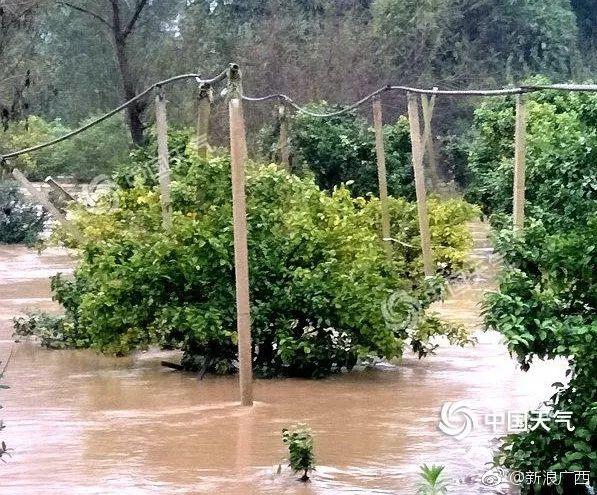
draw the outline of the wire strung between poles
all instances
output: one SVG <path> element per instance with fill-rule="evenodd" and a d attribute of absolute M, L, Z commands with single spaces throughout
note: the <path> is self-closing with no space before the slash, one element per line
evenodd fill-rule
<path fill-rule="evenodd" d="M 286 95 L 281 93 L 277 94 L 272 94 L 260 97 L 251 97 L 241 94 L 241 98 L 248 102 L 262 102 L 272 100 L 283 101 L 300 113 L 310 116 L 320 118 L 325 118 L 339 116 L 354 110 L 375 97 L 385 92 L 394 91 L 403 91 L 401 92 L 429 95 L 464 96 L 502 96 L 517 95 L 548 90 L 584 92 L 597 92 L 597 85 L 592 84 L 586 85 L 562 84 L 540 86 L 536 85 L 524 85 L 516 88 L 494 89 L 447 90 L 435 89 L 426 89 L 397 85 L 387 85 L 380 88 L 354 103 L 337 111 L 326 113 L 313 112 L 297 104 L 293 99 Z"/>
<path fill-rule="evenodd" d="M 91 128 L 118 113 L 137 101 L 143 98 L 157 88 L 182 80 L 191 79 L 195 79 L 198 84 L 207 84 L 212 85 L 226 79 L 227 75 L 227 71 L 225 70 L 211 79 L 201 79 L 200 74 L 184 74 L 176 76 L 157 82 L 145 89 L 145 90 L 123 104 L 89 123 L 60 137 L 48 142 L 31 147 L 8 153 L 0 156 L 0 163 L 4 164 L 6 159 L 16 157 L 28 153 L 40 150 L 59 143 L 77 135 Z"/>
<path fill-rule="evenodd" d="M 310 116 L 320 118 L 325 118 L 343 115 L 357 108 L 383 93 L 391 91 L 400 91 L 413 93 L 434 95 L 473 96 L 488 96 L 511 95 L 521 94 L 539 90 L 532 87 L 524 87 L 507 89 L 491 90 L 454 90 L 424 89 L 405 86 L 387 85 L 378 89 L 354 103 L 337 111 L 326 113 L 320 113 L 311 111 L 299 105 L 291 98 L 284 94 L 272 94 L 261 97 L 251 97 L 241 94 L 242 99 L 249 102 L 262 102 L 272 100 L 278 100 L 283 101 L 300 113 Z"/>
<path fill-rule="evenodd" d="M 272 94 L 261 97 L 249 97 L 243 94 L 240 95 L 242 99 L 249 102 L 261 102 L 271 100 L 278 100 L 283 101 L 300 113 L 314 117 L 323 118 L 339 116 L 354 110 L 373 98 L 378 95 L 389 90 L 389 86 L 385 86 L 380 88 L 354 103 L 337 111 L 326 113 L 320 113 L 311 111 L 299 105 L 291 98 L 284 94 Z"/>
<path fill-rule="evenodd" d="M 454 90 L 426 89 L 397 85 L 387 85 L 378 89 L 354 103 L 334 112 L 322 113 L 311 111 L 299 105 L 291 98 L 284 94 L 272 94 L 260 97 L 250 97 L 240 93 L 241 98 L 248 102 L 262 102 L 272 100 L 282 101 L 300 113 L 317 118 L 328 118 L 342 115 L 354 110 L 379 95 L 389 91 L 401 91 L 409 93 L 432 95 L 465 96 L 495 96 L 516 95 L 547 90 L 582 92 L 597 92 L 597 85 L 593 84 L 582 85 L 570 84 L 555 84 L 553 85 L 525 85 L 515 88 L 479 90 L 475 89 L 465 90 Z M 210 79 L 201 79 L 200 74 L 184 74 L 172 77 L 155 83 L 136 96 L 116 108 L 83 126 L 60 137 L 45 143 L 5 154 L 0 156 L 0 165 L 5 166 L 7 159 L 40 150 L 59 143 L 77 135 L 91 128 L 118 113 L 137 101 L 143 98 L 157 88 L 185 79 L 195 79 L 198 84 L 213 85 L 226 79 L 228 70 L 227 69 Z"/>

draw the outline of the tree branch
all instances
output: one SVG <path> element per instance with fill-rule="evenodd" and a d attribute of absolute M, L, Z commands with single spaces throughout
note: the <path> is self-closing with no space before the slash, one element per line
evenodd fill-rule
<path fill-rule="evenodd" d="M 123 37 L 125 38 L 130 35 L 134 28 L 144 7 L 147 5 L 148 0 L 137 0 L 136 5 L 135 11 L 125 30 L 123 32 Z"/>
<path fill-rule="evenodd" d="M 70 8 L 77 11 L 87 14 L 98 20 L 108 27 L 108 28 L 113 29 L 113 27 L 108 21 L 98 14 L 92 11 L 86 9 L 82 7 L 63 1 L 56 2 L 57 3 Z"/>

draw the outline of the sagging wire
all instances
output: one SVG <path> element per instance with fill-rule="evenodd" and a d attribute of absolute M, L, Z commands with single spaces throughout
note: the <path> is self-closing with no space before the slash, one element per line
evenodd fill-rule
<path fill-rule="evenodd" d="M 227 69 L 212 78 L 203 80 L 199 74 L 184 74 L 176 76 L 154 83 L 143 91 L 123 104 L 81 127 L 55 139 L 38 145 L 8 153 L 0 156 L 0 163 L 5 164 L 7 159 L 16 157 L 20 155 L 37 151 L 52 146 L 75 136 L 93 127 L 120 112 L 149 94 L 156 89 L 181 80 L 190 79 L 195 79 L 198 84 L 206 84 L 211 85 L 226 79 L 227 75 Z"/>
<path fill-rule="evenodd" d="M 294 109 L 299 113 L 318 118 L 328 118 L 342 115 L 354 110 L 369 101 L 383 93 L 393 91 L 429 95 L 464 96 L 502 96 L 517 95 L 548 90 L 586 92 L 597 92 L 597 85 L 593 84 L 582 85 L 568 84 L 555 84 L 551 85 L 523 85 L 519 87 L 499 89 L 467 89 L 463 90 L 449 89 L 425 89 L 400 85 L 387 85 L 378 89 L 354 103 L 334 112 L 324 113 L 314 112 L 297 104 L 293 99 L 286 95 L 281 93 L 268 95 L 260 97 L 250 97 L 241 93 L 242 99 L 248 102 L 261 102 L 275 100 L 284 102 Z"/>

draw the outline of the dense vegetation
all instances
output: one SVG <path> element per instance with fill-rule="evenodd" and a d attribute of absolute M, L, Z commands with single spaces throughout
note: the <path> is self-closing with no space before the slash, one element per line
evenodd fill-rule
<path fill-rule="evenodd" d="M 355 195 L 366 196 L 369 192 L 378 196 L 378 181 L 375 148 L 375 135 L 367 120 L 352 111 L 339 116 L 324 119 L 304 114 L 298 114 L 289 120 L 288 134 L 290 151 L 292 155 L 292 170 L 298 174 L 312 173 L 318 185 L 323 189 L 332 190 L 337 184 L 350 181 L 349 188 Z M 395 124 L 384 125 L 384 135 L 388 188 L 388 194 L 414 200 L 414 185 L 410 154 L 411 150 L 408 121 L 402 116 Z M 274 132 L 264 131 L 262 147 L 267 154 L 275 155 L 278 147 L 277 137 L 278 129 Z M 309 106 L 311 110 L 320 113 L 331 113 L 338 108 L 321 104 Z"/>
<path fill-rule="evenodd" d="M 424 310 L 439 294 L 441 279 L 423 277 L 414 205 L 402 199 L 392 199 L 391 211 L 398 240 L 393 258 L 389 260 L 379 239 L 379 201 L 353 197 L 345 187 L 337 187 L 331 194 L 321 191 L 312 180 L 289 176 L 275 166 L 250 166 L 246 186 L 248 197 L 250 275 L 255 369 L 262 375 L 320 376 L 354 366 L 358 358 L 400 356 L 407 341 L 422 355 L 434 348 L 429 339 L 436 334 L 446 334 L 453 342 L 464 343 L 469 338 L 462 328 L 446 325 Z M 165 233 L 161 226 L 159 197 L 155 188 L 136 183 L 107 196 L 105 208 L 75 214 L 83 236 L 72 240 L 82 252 L 73 282 L 58 275 L 52 282 L 56 297 L 66 309 L 66 319 L 51 320 L 35 317 L 19 329 L 34 332 L 48 345 L 55 346 L 54 340 L 120 353 L 151 344 L 183 347 L 185 367 L 223 373 L 233 371 L 236 351 L 229 159 L 224 156 L 201 161 L 191 152 L 175 156 L 172 189 L 175 213 L 173 229 Z M 475 208 L 459 200 L 430 202 L 433 243 L 439 268 L 447 274 L 465 268 L 464 255 L 471 239 L 463 223 L 478 213 Z M 394 293 L 391 306 L 382 312 L 382 307 Z"/>
<path fill-rule="evenodd" d="M 505 215 L 511 211 L 513 104 L 511 100 L 494 100 L 483 105 L 476 114 L 477 138 L 470 149 L 470 163 L 473 174 L 470 197 L 481 203 L 486 212 L 491 213 L 496 227 L 496 248 L 503 257 L 505 264 L 500 280 L 500 292 L 488 295 L 485 308 L 487 325 L 498 330 L 506 337 L 509 348 L 526 371 L 536 359 L 563 357 L 569 361 L 568 384 L 557 384 L 558 391 L 548 400 L 551 420 L 549 433 L 542 429 L 507 437 L 498 460 L 500 464 L 519 471 L 590 471 L 592 479 L 597 475 L 597 315 L 597 252 L 597 95 L 550 92 L 529 96 L 527 187 L 527 221 L 524 233 L 512 233 Z M 574 431 L 567 431 L 565 423 L 552 422 L 558 411 L 571 412 Z M 572 475 L 566 481 L 566 493 L 584 493 L 580 487 L 575 487 Z"/>
<path fill-rule="evenodd" d="M 0 181 L 0 243 L 14 244 L 19 243 L 32 244 L 36 242 L 46 223 L 47 216 L 39 206 L 29 203 L 21 192 L 18 183 L 11 181 Z"/>
<path fill-rule="evenodd" d="M 407 0 L 265 0 L 166 0 L 158 2 L 117 0 L 113 2 L 38 0 L 21 0 L 0 11 L 0 109 L 4 123 L 23 120 L 26 115 L 37 115 L 50 123 L 59 118 L 66 128 L 115 106 L 158 79 L 185 72 L 216 73 L 233 60 L 247 68 L 245 90 L 251 94 L 265 94 L 282 91 L 303 102 L 324 99 L 335 104 L 354 100 L 374 89 L 390 82 L 446 87 L 496 86 L 517 82 L 529 74 L 544 73 L 558 80 L 581 79 L 595 72 L 597 24 L 593 0 L 513 0 L 505 3 L 491 0 Z M 180 125 L 192 122 L 194 102 L 189 96 L 189 85 L 167 91 L 175 109 L 169 118 Z M 143 127 L 151 118 L 149 99 L 142 99 L 126 114 L 133 143 L 144 136 Z M 437 122 L 453 131 L 470 102 L 445 100 L 438 102 Z M 256 130 L 271 117 L 267 105 L 253 108 L 247 115 L 250 129 Z M 226 126 L 218 122 L 212 131 L 223 140 Z M 392 103 L 401 109 L 391 113 L 392 119 L 402 111 L 404 102 L 396 98 Z M 115 12 L 121 20 L 118 27 L 112 22 Z"/>
<path fill-rule="evenodd" d="M 128 157 L 129 143 L 122 118 L 114 117 L 109 120 L 55 146 L 30 154 L 23 155 L 14 160 L 13 165 L 21 170 L 31 180 L 42 181 L 48 176 L 69 176 L 75 180 L 88 181 L 101 174 L 109 174 Z M 3 134 L 0 152 L 25 148 L 49 141 L 68 133 L 71 129 L 58 120 L 49 123 L 39 117 L 32 116 L 25 120 L 11 125 Z M 83 125 L 94 119 L 90 118 L 80 124 Z"/>
<path fill-rule="evenodd" d="M 250 94 L 285 92 L 299 101 L 348 102 L 388 82 L 445 87 L 499 86 L 518 82 L 530 74 L 543 73 L 557 81 L 585 79 L 597 69 L 597 11 L 592 0 L 458 0 L 291 0 L 242 0 L 92 1 L 21 0 L 0 6 L 0 117 L 3 127 L 0 152 L 49 140 L 138 94 L 142 88 L 160 78 L 187 71 L 213 75 L 233 60 L 248 68 L 243 88 Z M 387 95 L 386 132 L 390 192 L 398 196 L 391 199 L 393 257 L 388 260 L 378 238 L 380 202 L 374 197 L 357 197 L 377 192 L 371 131 L 365 120 L 355 115 L 320 122 L 300 115 L 290 128 L 294 177 L 269 166 L 251 165 L 248 176 L 251 280 L 255 367 L 261 375 L 323 376 L 367 358 L 399 356 L 407 342 L 421 355 L 434 348 L 428 337 L 446 333 L 454 343 L 466 341 L 466 335 L 425 313 L 430 301 L 437 297 L 441 280 L 422 278 L 410 171 L 405 121 L 394 118 L 405 108 L 402 98 Z M 87 347 L 120 353 L 152 344 L 183 348 L 185 367 L 223 373 L 234 369 L 236 352 L 228 157 L 219 155 L 204 163 L 188 153 L 186 137 L 172 141 L 174 224 L 171 232 L 162 232 L 154 166 L 155 146 L 150 129 L 150 99 L 142 98 L 126 109 L 127 139 L 123 121 L 112 120 L 69 142 L 14 161 L 34 180 L 65 173 L 83 181 L 116 170 L 117 189 L 93 212 L 75 212 L 83 237 L 65 240 L 82 252 L 74 281 L 57 276 L 51 285 L 67 312 L 63 318 L 40 315 L 19 322 L 18 332 L 37 334 L 45 345 Z M 550 409 L 573 412 L 574 432 L 557 422 L 549 433 L 540 430 L 507 437 L 498 461 L 518 471 L 587 470 L 597 476 L 596 334 L 597 122 L 597 97 L 583 94 L 546 93 L 529 95 L 527 198 L 527 226 L 523 233 L 510 232 L 514 104 L 510 98 L 488 100 L 475 112 L 472 136 L 452 137 L 468 127 L 468 102 L 439 99 L 433 128 L 447 144 L 442 165 L 468 186 L 467 199 L 482 206 L 496 230 L 496 248 L 505 262 L 498 292 L 486 298 L 486 324 L 502 333 L 524 370 L 536 359 L 560 357 L 569 360 L 568 380 L 551 399 Z M 477 212 L 463 201 L 430 199 L 430 219 L 438 273 L 449 276 L 465 268 L 464 253 L 471 243 L 463 223 Z M 46 219 L 39 209 L 23 204 L 14 184 L 0 189 L 0 232 L 3 242 L 33 241 Z M 168 88 L 170 122 L 183 125 L 195 120 L 193 86 Z M 266 106 L 245 112 L 250 132 L 273 120 Z M 214 107 L 213 140 L 222 145 L 227 128 Z M 126 157 L 131 143 L 137 146 L 130 161 Z"/>

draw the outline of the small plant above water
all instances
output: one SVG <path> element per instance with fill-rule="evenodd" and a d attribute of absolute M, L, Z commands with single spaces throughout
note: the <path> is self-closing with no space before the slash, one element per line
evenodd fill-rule
<path fill-rule="evenodd" d="M 313 438 L 310 429 L 305 425 L 298 425 L 290 430 L 286 429 L 282 429 L 283 442 L 288 445 L 289 453 L 289 466 L 297 473 L 302 472 L 303 474 L 299 481 L 305 482 L 309 481 L 309 472 L 315 469 L 315 460 L 313 448 Z"/>
<path fill-rule="evenodd" d="M 419 474 L 421 478 L 417 493 L 419 495 L 442 495 L 447 493 L 447 482 L 443 474 L 444 466 L 437 465 L 428 466 L 424 463 Z"/>

